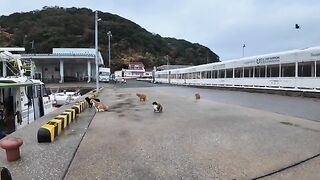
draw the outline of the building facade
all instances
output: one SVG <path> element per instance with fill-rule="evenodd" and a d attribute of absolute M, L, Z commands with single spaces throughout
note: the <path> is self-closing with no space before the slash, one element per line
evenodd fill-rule
<path fill-rule="evenodd" d="M 91 80 L 95 80 L 96 71 L 95 54 L 95 49 L 89 48 L 53 48 L 52 54 L 22 54 L 22 60 L 31 62 L 31 76 L 36 79 L 39 79 L 44 82 L 59 82 L 61 83 L 66 82 L 70 82 L 85 81 L 90 82 Z M 103 59 L 100 52 L 98 52 L 98 66 L 103 66 Z"/>
<path fill-rule="evenodd" d="M 143 63 L 141 62 L 130 62 L 128 68 L 129 69 L 122 69 L 122 76 L 125 77 L 131 77 L 133 78 L 138 77 L 142 77 L 144 75 L 145 71 L 145 67 Z"/>

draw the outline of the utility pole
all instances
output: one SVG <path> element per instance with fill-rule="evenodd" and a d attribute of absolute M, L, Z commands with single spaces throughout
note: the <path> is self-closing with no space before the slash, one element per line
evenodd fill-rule
<path fill-rule="evenodd" d="M 168 55 L 164 56 L 166 57 L 167 63 L 167 69 L 169 69 L 169 63 L 170 65 L 169 60 L 169 56 Z"/>
<path fill-rule="evenodd" d="M 98 93 L 99 89 L 99 75 L 98 60 L 98 54 L 99 56 L 98 52 L 99 54 L 98 49 L 98 21 L 102 20 L 98 18 L 98 11 L 95 11 L 95 56 L 96 72 L 96 90 Z"/>
<path fill-rule="evenodd" d="M 108 55 L 108 59 L 109 61 L 108 60 L 110 71 L 111 74 L 111 49 L 110 40 L 112 36 L 111 31 L 109 31 L 107 32 L 108 40 L 108 53 L 109 51 Z"/>
<path fill-rule="evenodd" d="M 209 61 L 208 60 L 208 52 L 206 52 L 206 55 L 207 65 Z"/>

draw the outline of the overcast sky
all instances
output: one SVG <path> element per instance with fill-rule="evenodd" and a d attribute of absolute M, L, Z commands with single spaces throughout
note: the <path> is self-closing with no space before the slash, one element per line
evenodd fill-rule
<path fill-rule="evenodd" d="M 31 0 L 27 1 L 15 0 L 0 0 L 0 15 L 8 15 L 15 12 L 24 12 L 42 8 L 44 6 L 79 7 L 86 7 L 94 10 L 97 9 L 106 12 L 113 13 L 128 19 L 138 24 L 149 31 L 165 37 L 173 37 L 190 41 L 194 43 L 199 43 L 206 46 L 219 55 L 221 60 L 225 60 L 242 57 L 243 44 L 245 44 L 244 52 L 245 56 L 249 56 L 294 49 L 298 49 L 315 46 L 320 46 L 320 0 L 208 0 L 79 0 L 75 1 L 65 0 Z M 300 25 L 301 29 L 295 29 L 295 23 Z"/>

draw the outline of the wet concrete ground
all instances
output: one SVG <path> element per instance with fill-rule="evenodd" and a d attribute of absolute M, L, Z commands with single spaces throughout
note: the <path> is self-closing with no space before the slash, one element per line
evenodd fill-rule
<path fill-rule="evenodd" d="M 254 99 L 258 102 L 269 100 L 268 106 L 281 106 L 282 98 L 292 103 L 291 97 L 281 97 L 273 95 L 256 94 L 237 92 L 215 92 L 211 90 L 195 89 L 203 95 L 201 101 L 195 101 L 192 88 L 183 93 L 179 88 L 163 87 L 133 88 L 119 88 L 119 86 L 130 87 L 130 81 L 126 84 L 106 85 L 110 88 L 105 88 L 99 98 L 111 107 L 110 112 L 101 112 L 96 114 L 73 160 L 65 179 L 181 179 L 250 179 L 259 177 L 279 170 L 318 154 L 320 149 L 318 141 L 320 137 L 320 123 L 291 116 L 285 111 L 274 113 L 272 109 L 260 110 L 264 107 L 260 105 L 250 108 L 241 104 L 218 101 L 224 99 L 250 104 L 250 99 Z M 320 175 L 316 172 L 320 168 L 318 156 L 313 159 L 295 167 L 268 177 L 272 179 L 319 179 Z M 153 112 L 151 105 L 152 101 L 159 101 L 164 107 L 164 112 L 159 114 Z M 134 93 L 142 92 L 148 95 L 148 102 L 139 102 Z M 301 103 L 313 102 L 317 103 L 317 100 L 307 99 Z M 209 96 L 206 92 L 216 93 L 215 98 Z M 230 94 L 223 99 L 220 94 Z M 271 96 L 276 100 L 272 103 Z"/>

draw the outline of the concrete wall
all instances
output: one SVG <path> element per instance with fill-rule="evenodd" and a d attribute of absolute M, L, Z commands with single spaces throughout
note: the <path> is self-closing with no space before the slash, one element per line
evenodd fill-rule
<path fill-rule="evenodd" d="M 87 63 L 78 63 L 74 64 L 68 63 L 64 63 L 64 73 L 65 81 L 86 81 L 87 79 L 87 73 L 88 75 L 87 68 Z"/>
<path fill-rule="evenodd" d="M 47 82 L 58 82 L 59 78 L 60 80 L 60 76 L 59 72 L 60 72 L 59 62 L 57 63 L 46 63 L 48 64 L 41 63 L 37 64 L 36 62 L 34 73 L 36 78 L 37 74 L 36 76 L 37 73 L 41 73 L 42 77 L 42 81 Z"/>

